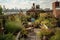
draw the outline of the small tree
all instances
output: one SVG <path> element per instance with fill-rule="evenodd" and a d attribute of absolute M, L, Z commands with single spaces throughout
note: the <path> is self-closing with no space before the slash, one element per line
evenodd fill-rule
<path fill-rule="evenodd" d="M 2 7 L 0 5 L 0 15 L 2 15 Z"/>

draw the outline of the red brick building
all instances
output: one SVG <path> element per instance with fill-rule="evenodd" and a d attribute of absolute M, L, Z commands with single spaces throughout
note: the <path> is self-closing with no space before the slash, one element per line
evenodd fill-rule
<path fill-rule="evenodd" d="M 52 3 L 53 14 L 56 18 L 60 18 L 60 2 L 58 1 Z"/>

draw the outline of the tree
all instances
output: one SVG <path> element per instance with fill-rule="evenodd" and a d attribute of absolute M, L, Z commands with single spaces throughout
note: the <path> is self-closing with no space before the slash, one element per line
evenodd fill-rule
<path fill-rule="evenodd" d="M 0 5 L 0 15 L 2 15 L 2 7 Z"/>

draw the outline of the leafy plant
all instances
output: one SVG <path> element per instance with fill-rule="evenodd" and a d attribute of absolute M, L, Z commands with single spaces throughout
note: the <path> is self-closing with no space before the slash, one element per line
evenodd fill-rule
<path fill-rule="evenodd" d="M 6 27 L 5 28 L 7 32 L 9 32 L 13 33 L 22 29 L 22 25 L 18 22 L 12 21 L 8 22 L 10 21 L 6 22 Z"/>
<path fill-rule="evenodd" d="M 13 34 L 9 33 L 4 35 L 2 33 L 0 36 L 0 40 L 15 40 L 15 36 Z"/>
<path fill-rule="evenodd" d="M 51 37 L 50 40 L 60 40 L 60 29 L 57 29 L 54 36 Z"/>

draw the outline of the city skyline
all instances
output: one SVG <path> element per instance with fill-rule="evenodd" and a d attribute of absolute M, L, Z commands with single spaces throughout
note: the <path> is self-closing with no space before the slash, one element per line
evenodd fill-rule
<path fill-rule="evenodd" d="M 42 7 L 43 9 L 47 8 L 51 8 L 52 10 L 52 2 L 57 1 L 55 0 L 0 0 L 0 4 L 1 6 L 5 5 L 5 7 L 10 9 L 12 8 L 16 8 L 20 9 L 18 8 L 25 9 L 30 9 L 32 5 L 32 3 L 39 4 L 41 9 Z M 60 0 L 57 0 L 59 1 L 60 1 Z"/>

